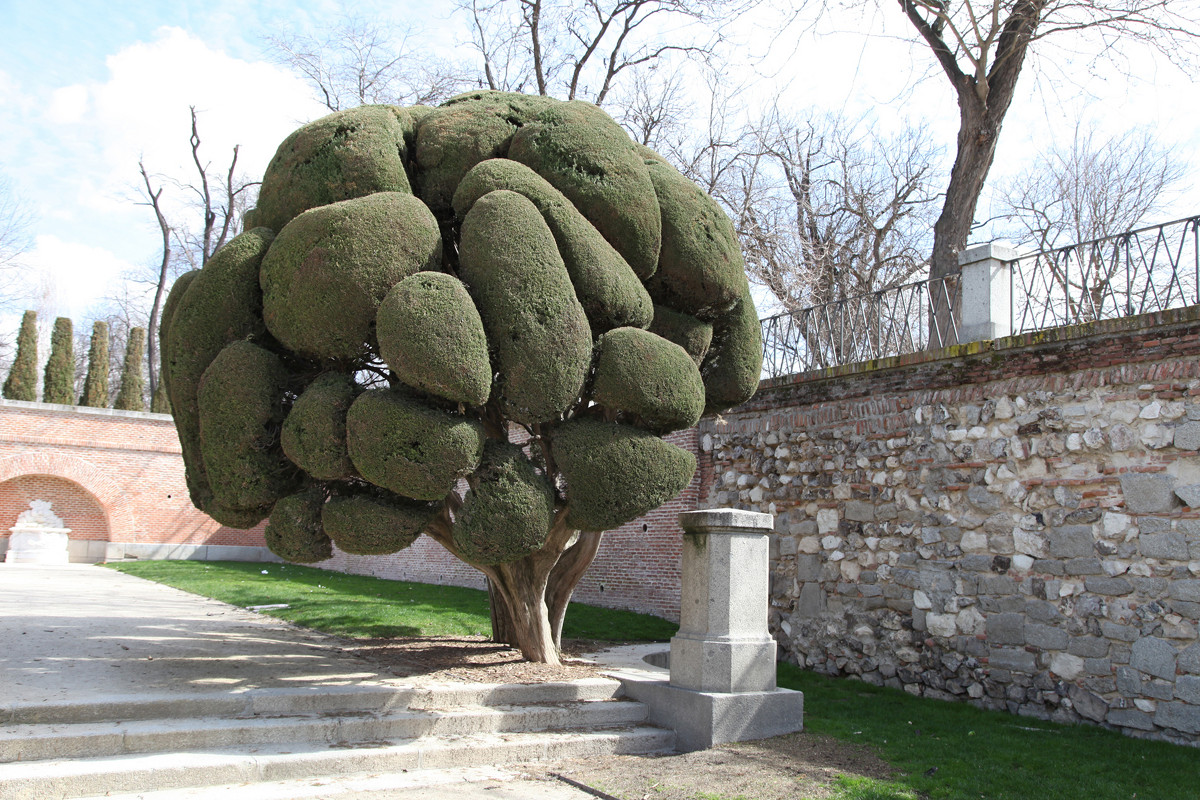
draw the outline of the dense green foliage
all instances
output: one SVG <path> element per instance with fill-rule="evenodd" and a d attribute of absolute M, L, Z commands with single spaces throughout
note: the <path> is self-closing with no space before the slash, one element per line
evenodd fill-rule
<path fill-rule="evenodd" d="M 737 305 L 746 283 L 731 227 L 712 200 L 593 105 L 479 90 L 453 98 L 437 108 L 372 106 L 332 114 L 300 128 L 284 141 L 266 171 L 257 208 L 247 214 L 248 231 L 224 246 L 201 271 L 182 276 L 166 301 L 161 327 L 164 379 L 181 440 L 192 501 L 223 524 L 247 526 L 271 515 L 271 547 L 288 557 L 309 559 L 326 552 L 325 536 L 352 553 L 385 553 L 406 545 L 423 529 L 477 567 L 507 567 L 542 547 L 561 552 L 572 524 L 596 531 L 620 525 L 668 500 L 691 481 L 696 461 L 657 435 L 694 424 L 703 410 L 718 411 L 746 400 L 757 384 L 761 346 L 752 304 Z M 271 513 L 286 496 L 285 512 Z"/>
<path fill-rule="evenodd" d="M 468 495 L 453 525 L 453 541 L 461 556 L 472 563 L 488 565 L 512 561 L 526 556 L 540 549 L 545 543 L 554 513 L 554 497 L 552 488 L 544 477 L 538 473 L 519 448 L 511 444 L 489 441 L 485 445 L 484 456 L 475 474 L 476 484 Z"/>
<path fill-rule="evenodd" d="M 109 398 L 110 345 L 108 323 L 99 320 L 94 322 L 89 351 L 87 372 L 85 378 L 83 393 L 78 403 L 82 406 L 100 408 L 107 407 Z"/>
<path fill-rule="evenodd" d="M 439 508 L 433 503 L 413 501 L 397 496 L 387 496 L 380 492 L 370 492 L 330 498 L 323 508 L 321 520 L 326 533 L 341 550 L 351 554 L 368 555 L 394 553 L 407 547 L 420 535 Z"/>
<path fill-rule="evenodd" d="M 578 418 L 560 426 L 552 443 L 552 450 L 567 484 L 569 509 L 568 524 L 582 530 L 607 530 L 642 515 L 675 496 L 687 486 L 694 473 L 696 462 L 693 454 L 636 427 Z"/>
<path fill-rule="evenodd" d="M 74 404 L 75 382 L 74 338 L 72 321 L 68 318 L 61 317 L 56 319 L 51 336 L 51 350 L 44 370 L 42 402 L 68 405 Z"/>
<path fill-rule="evenodd" d="M 409 141 L 413 134 L 413 120 L 404 109 L 391 106 L 365 106 L 335 113 L 304 126 L 285 139 L 266 169 L 255 209 L 246 216 L 245 229 L 261 226 L 278 233 L 291 220 L 308 209 L 379 192 L 411 192 L 406 166 Z"/>
<path fill-rule="evenodd" d="M 548 421 L 566 412 L 579 399 L 590 365 L 593 344 L 587 319 L 578 301 L 551 232 L 533 203 L 521 195 L 507 190 L 494 191 L 475 203 L 463 222 L 460 249 L 460 273 L 471 289 L 489 339 L 495 349 L 495 369 L 499 374 L 496 389 L 507 416 L 518 422 L 530 424 Z"/>
<path fill-rule="evenodd" d="M 427 208 L 412 195 L 395 192 L 381 192 L 308 210 L 291 221 L 278 234 L 262 262 L 260 279 L 263 295 L 263 318 L 270 333 L 285 347 L 312 358 L 352 360 L 366 355 L 377 310 L 386 293 L 403 278 L 422 270 L 438 269 L 441 259 L 441 240 L 437 222 Z"/>
<path fill-rule="evenodd" d="M 473 471 L 482 458 L 484 434 L 481 424 L 473 419 L 445 412 L 395 390 L 379 389 L 365 392 L 354 401 L 347 415 L 347 438 L 349 455 L 359 474 L 369 482 L 409 498 L 432 501 L 444 498 L 457 481 Z"/>
<path fill-rule="evenodd" d="M 454 402 L 475 406 L 484 405 L 490 396 L 492 377 L 487 340 L 479 314 L 465 286 L 454 276 L 436 272 L 419 272 L 397 283 L 384 298 L 377 315 L 377 333 L 380 355 L 403 383 Z"/>
<path fill-rule="evenodd" d="M 352 637 L 443 636 L 479 635 L 488 632 L 489 618 L 487 592 L 469 588 L 403 582 L 287 564 L 252 562 L 145 561 L 108 564 L 113 569 L 239 606 L 286 605 L 282 608 L 263 609 L 262 613 L 323 632 Z M 565 638 L 605 641 L 666 641 L 676 632 L 678 625 L 650 615 L 573 603 L 563 629 Z"/>
<path fill-rule="evenodd" d="M 697 423 L 703 411 L 705 391 L 700 372 L 695 363 L 682 347 L 646 330 L 628 327 L 615 329 L 602 335 L 597 344 L 593 396 L 598 404 L 637 415 L 648 429 L 660 433 L 689 428 Z"/>
<path fill-rule="evenodd" d="M 322 525 L 322 507 L 325 499 L 319 491 L 311 490 L 306 492 L 282 498 L 274 504 L 264 534 L 268 547 L 280 557 L 292 562 L 313 563 L 328 559 L 332 554 L 332 544 Z"/>
<path fill-rule="evenodd" d="M 23 316 L 21 326 L 18 334 L 16 355 L 8 376 L 3 386 L 3 397 L 6 399 L 31 402 L 37 401 L 37 340 L 36 311 L 26 311 Z"/>
<path fill-rule="evenodd" d="M 160 380 L 152 396 L 150 411 L 154 413 L 166 414 L 170 414 L 170 404 L 166 389 L 165 383 Z"/>
<path fill-rule="evenodd" d="M 355 471 L 348 454 L 346 439 L 346 417 L 355 395 L 355 385 L 350 377 L 338 372 L 327 372 L 317 377 L 294 402 L 284 421 L 281 434 L 281 445 L 284 453 L 291 461 L 313 477 L 322 480 L 338 480 L 354 477 Z"/>
<path fill-rule="evenodd" d="M 122 371 L 120 388 L 113 408 L 130 411 L 146 411 L 145 390 L 145 381 L 143 375 L 143 365 L 145 361 L 145 342 L 146 332 L 144 328 L 132 328 L 129 333 Z"/>

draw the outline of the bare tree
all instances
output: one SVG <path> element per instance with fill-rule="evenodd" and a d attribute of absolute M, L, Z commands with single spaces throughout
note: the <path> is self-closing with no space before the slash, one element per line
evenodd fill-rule
<path fill-rule="evenodd" d="M 1064 245 L 1110 237 L 1145 224 L 1151 215 L 1160 211 L 1168 194 L 1185 177 L 1185 165 L 1148 130 L 1137 129 L 1107 138 L 1099 137 L 1094 130 L 1077 127 L 1070 143 L 1057 143 L 1037 157 L 1027 169 L 1005 181 L 998 189 L 1014 240 L 1042 251 Z"/>
<path fill-rule="evenodd" d="M 139 161 L 141 203 L 153 210 L 162 241 L 161 259 L 149 283 L 153 286 L 153 297 L 146 327 L 151 333 L 146 351 L 149 391 L 152 397 L 158 386 L 158 344 L 156 335 L 161 307 L 175 277 L 185 269 L 201 269 L 218 249 L 241 231 L 243 213 L 253 201 L 257 183 L 249 181 L 237 171 L 240 144 L 233 147 L 228 167 L 216 177 L 213 173 L 212 164 L 201 155 L 201 140 L 196 109 L 193 105 L 190 109 L 191 125 L 189 141 L 195 174 L 193 183 L 149 175 L 143 162 Z M 199 215 L 200 225 L 194 229 L 186 220 L 172 223 L 168 218 L 162 200 L 164 179 L 190 197 L 190 206 Z"/>
<path fill-rule="evenodd" d="M 1191 62 L 1200 30 L 1200 4 L 1192 0 L 967 0 L 898 0 L 899 8 L 921 44 L 927 48 L 952 89 L 960 112 L 955 158 L 945 190 L 942 210 L 935 224 L 930 277 L 941 278 L 957 272 L 957 257 L 972 231 L 978 201 L 992 165 L 1004 119 L 1014 99 L 1022 69 L 1033 51 L 1049 55 L 1045 40 L 1082 45 L 1088 40 L 1102 55 L 1112 55 L 1128 42 L 1149 46 L 1179 65 Z M 818 0 L 821 7 L 879 4 L 882 0 Z M 939 318 L 947 311 L 939 308 Z"/>
<path fill-rule="evenodd" d="M 1102 317 L 1105 310 L 1132 302 L 1128 271 L 1135 266 L 1125 257 L 1122 242 L 1110 239 L 1145 224 L 1151 214 L 1158 212 L 1173 187 L 1185 177 L 1185 166 L 1147 130 L 1133 130 L 1104 140 L 1092 131 L 1076 128 L 1074 138 L 1041 154 L 1026 170 L 1003 184 L 1001 192 L 1014 239 L 1041 252 L 1068 249 L 1038 258 L 1029 279 L 1038 282 L 1028 302 L 1040 308 L 1047 296 L 1064 301 L 1072 322 L 1085 322 Z M 1140 286 L 1142 281 L 1171 280 L 1171 275 L 1157 276 L 1150 270 L 1133 280 Z"/>
<path fill-rule="evenodd" d="M 268 39 L 278 62 L 301 74 L 317 92 L 325 106 L 332 112 L 365 104 L 435 104 L 463 90 L 480 85 L 467 70 L 414 48 L 411 34 L 397 35 L 382 25 L 353 16 L 347 16 L 336 26 L 318 37 L 289 31 Z"/>
<path fill-rule="evenodd" d="M 584 99 L 603 106 L 622 80 L 663 63 L 676 54 L 705 58 L 713 56 L 723 23 L 754 3 L 745 1 L 733 3 L 708 0 L 589 0 L 582 2 L 552 0 L 470 0 L 459 5 L 472 16 L 474 45 L 483 60 L 485 80 L 489 88 L 549 95 L 569 100 Z M 671 30 L 674 37 L 663 38 L 662 31 Z"/>

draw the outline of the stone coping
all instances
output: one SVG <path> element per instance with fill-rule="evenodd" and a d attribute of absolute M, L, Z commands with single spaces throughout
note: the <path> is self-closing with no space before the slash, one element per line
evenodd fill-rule
<path fill-rule="evenodd" d="M 82 406 L 0 399 L 0 408 L 26 409 L 54 414 L 76 414 L 137 419 L 174 424 L 173 415 L 150 412 L 130 411 L 108 408 L 98 408 Z"/>

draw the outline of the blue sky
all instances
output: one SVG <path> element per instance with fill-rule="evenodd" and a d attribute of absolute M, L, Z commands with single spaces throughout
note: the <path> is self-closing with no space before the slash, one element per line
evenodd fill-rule
<path fill-rule="evenodd" d="M 206 156 L 215 165 L 225 164 L 233 144 L 241 144 L 241 166 L 257 179 L 279 141 L 298 125 L 324 113 L 305 84 L 266 58 L 265 37 L 285 26 L 308 31 L 332 27 L 345 12 L 409 28 L 415 24 L 451 52 L 468 37 L 463 21 L 452 17 L 451 0 L 416 2 L 238 0 L 119 2 L 0 0 L 0 24 L 6 32 L 5 48 L 0 49 L 0 170 L 33 213 L 34 248 L 25 258 L 29 290 L 42 293 L 43 316 L 71 315 L 80 325 L 102 296 L 112 293 L 125 273 L 154 265 L 158 258 L 158 234 L 150 210 L 136 204 L 139 157 L 154 174 L 189 179 L 188 105 L 198 106 Z M 906 90 L 927 68 L 928 54 L 909 46 L 887 3 L 874 12 L 827 20 L 816 37 L 788 33 L 766 54 L 763 18 L 746 21 L 734 36 L 745 47 L 736 53 L 729 77 L 747 85 L 746 96 L 779 94 L 798 109 L 811 105 L 873 115 L 882 126 L 905 120 L 924 120 L 949 149 L 958 123 L 953 100 L 941 76 L 934 75 Z M 1186 77 L 1138 54 L 1128 67 L 1148 80 L 1130 81 L 1119 72 L 1067 68 L 1023 79 L 1024 96 L 1009 115 L 994 173 L 1017 168 L 1046 141 L 1086 117 L 1116 130 L 1135 121 L 1154 126 L 1189 157 L 1199 144 L 1196 91 Z M 183 196 L 168 185 L 168 207 L 178 206 Z M 865 30 L 899 33 L 897 37 L 864 38 Z"/>

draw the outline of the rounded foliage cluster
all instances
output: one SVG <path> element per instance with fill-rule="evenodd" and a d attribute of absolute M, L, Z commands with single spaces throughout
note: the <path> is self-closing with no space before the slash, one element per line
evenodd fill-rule
<path fill-rule="evenodd" d="M 192 502 L 224 524 L 248 527 L 268 518 L 267 544 L 285 559 L 313 562 L 329 556 L 333 545 L 358 555 L 395 552 L 434 524 L 458 556 L 479 566 L 510 562 L 539 551 L 556 523 L 594 531 L 618 526 L 662 504 L 691 482 L 696 460 L 658 435 L 694 425 L 702 412 L 718 412 L 750 398 L 762 364 L 759 328 L 733 227 L 715 202 L 655 153 L 632 142 L 619 125 L 592 104 L 480 90 L 432 107 L 369 106 L 335 113 L 300 128 L 283 142 L 264 174 L 257 207 L 246 214 L 246 232 L 229 242 L 203 268 L 180 277 L 164 305 L 160 331 L 164 381 L 180 435 Z"/>

